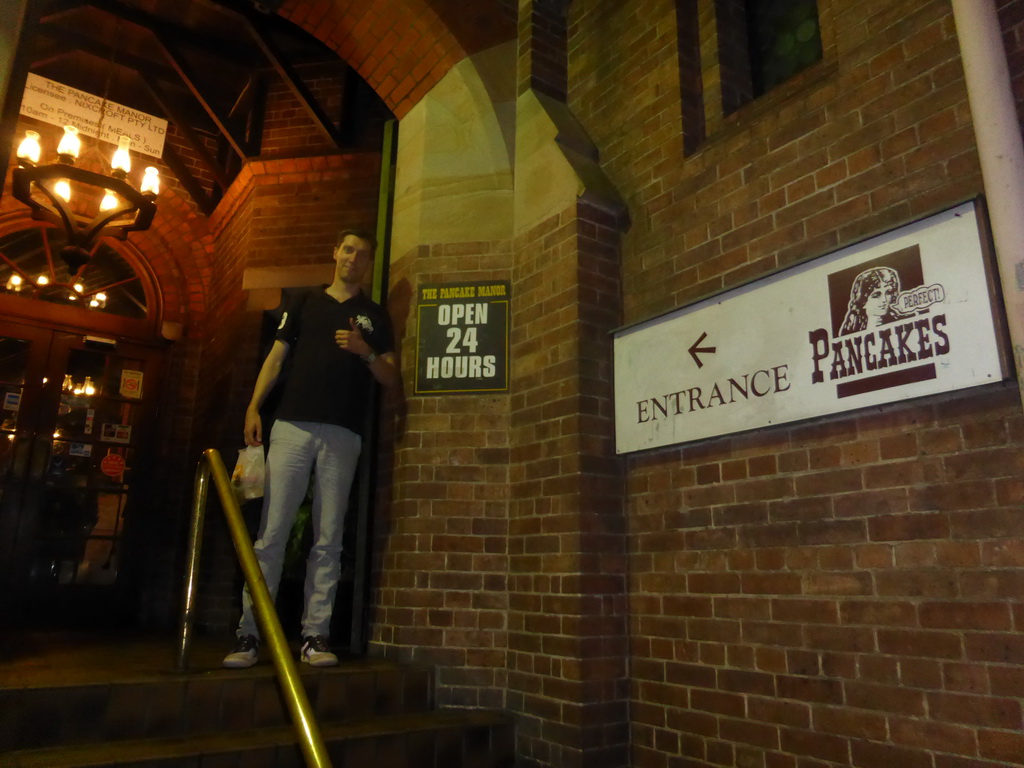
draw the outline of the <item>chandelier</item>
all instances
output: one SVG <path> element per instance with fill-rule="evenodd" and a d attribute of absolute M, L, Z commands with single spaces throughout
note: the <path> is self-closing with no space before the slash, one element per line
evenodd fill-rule
<path fill-rule="evenodd" d="M 99 238 L 105 236 L 126 239 L 129 232 L 146 230 L 151 226 L 156 210 L 155 198 L 159 191 L 159 174 L 155 167 L 146 167 L 138 190 L 127 181 L 131 166 L 129 137 L 121 135 L 112 159 L 110 176 L 75 166 L 81 150 L 81 140 L 75 127 L 67 124 L 57 148 L 57 162 L 39 165 L 42 152 L 39 132 L 28 130 L 17 148 L 18 167 L 12 171 L 12 192 L 15 198 L 29 207 L 33 219 L 52 223 L 63 229 L 67 243 L 59 253 L 74 279 L 91 259 L 91 250 Z"/>

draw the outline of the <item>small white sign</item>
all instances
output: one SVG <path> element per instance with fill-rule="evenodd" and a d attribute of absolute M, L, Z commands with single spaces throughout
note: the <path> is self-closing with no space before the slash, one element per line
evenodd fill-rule
<path fill-rule="evenodd" d="M 143 379 L 144 375 L 142 371 L 124 369 L 121 374 L 119 390 L 120 395 L 127 398 L 136 399 L 141 399 L 143 396 Z"/>
<path fill-rule="evenodd" d="M 56 126 L 73 125 L 84 135 L 117 145 L 119 135 L 127 135 L 132 141 L 131 149 L 136 152 L 157 158 L 161 158 L 168 124 L 165 120 L 108 100 L 104 109 L 102 97 L 29 73 L 20 109 L 21 114 Z"/>
<path fill-rule="evenodd" d="M 131 435 L 131 425 L 122 425 L 110 423 L 103 423 L 101 429 L 101 439 L 106 442 L 125 443 L 130 443 Z"/>
<path fill-rule="evenodd" d="M 969 203 L 617 333 L 614 338 L 616 451 L 624 453 L 707 438 L 999 381 L 1006 376 L 994 319 L 990 282 L 974 203 Z"/>

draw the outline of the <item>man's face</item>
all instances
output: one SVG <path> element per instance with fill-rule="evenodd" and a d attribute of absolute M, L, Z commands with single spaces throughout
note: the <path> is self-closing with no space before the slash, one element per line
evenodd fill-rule
<path fill-rule="evenodd" d="M 334 258 L 337 264 L 336 274 L 343 282 L 360 284 L 372 260 L 372 248 L 369 242 L 351 234 L 346 236 L 341 244 L 337 246 L 334 252 Z"/>

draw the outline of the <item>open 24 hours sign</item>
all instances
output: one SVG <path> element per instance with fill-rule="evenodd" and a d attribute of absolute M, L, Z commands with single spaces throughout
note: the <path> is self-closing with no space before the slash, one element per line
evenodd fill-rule
<path fill-rule="evenodd" d="M 510 284 L 501 280 L 469 283 L 428 284 L 419 286 L 417 313 L 417 357 L 414 394 L 490 393 L 507 391 L 509 372 L 508 359 Z"/>

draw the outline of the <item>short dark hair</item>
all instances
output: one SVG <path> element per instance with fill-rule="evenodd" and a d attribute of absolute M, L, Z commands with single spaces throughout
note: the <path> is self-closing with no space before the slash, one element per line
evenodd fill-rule
<path fill-rule="evenodd" d="M 342 244 L 346 237 L 351 235 L 367 242 L 371 245 L 371 256 L 375 253 L 378 244 L 375 235 L 367 229 L 347 229 L 340 232 L 336 241 L 335 249 Z"/>

